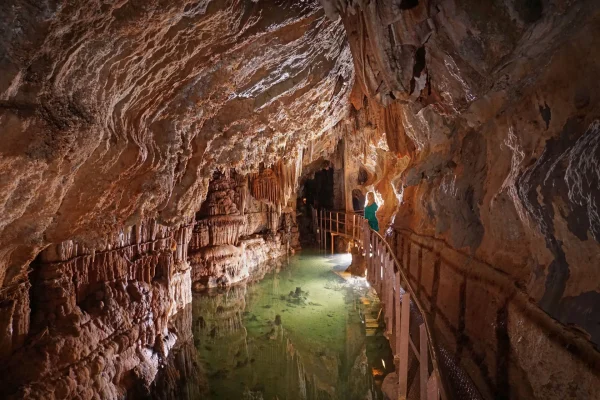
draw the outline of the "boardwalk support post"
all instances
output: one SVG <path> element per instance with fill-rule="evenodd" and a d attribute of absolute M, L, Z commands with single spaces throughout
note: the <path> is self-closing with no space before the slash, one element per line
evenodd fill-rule
<path fill-rule="evenodd" d="M 404 260 L 404 254 L 409 254 L 412 242 L 396 232 L 392 237 L 393 248 L 384 237 L 370 228 L 368 221 L 363 216 L 354 214 L 350 216 L 343 213 L 343 230 L 340 231 L 340 215 L 336 211 L 334 231 L 333 212 L 321 210 L 314 213 L 314 223 L 317 227 L 319 243 L 323 250 L 327 251 L 327 234 L 330 234 L 332 255 L 334 251 L 335 236 L 342 235 L 350 238 L 364 252 L 367 276 L 367 280 L 377 293 L 385 309 L 383 314 L 386 327 L 386 333 L 394 350 L 398 376 L 397 400 L 406 400 L 409 392 L 408 379 L 408 365 L 411 348 L 419 364 L 419 400 L 451 400 L 447 382 L 439 364 L 434 339 L 431 329 L 431 323 L 425 310 L 422 306 L 405 273 L 411 261 L 409 257 Z M 411 302 L 414 312 L 419 313 L 423 319 L 418 330 L 418 349 L 416 337 L 411 337 L 410 331 L 411 311 Z M 433 367 L 430 374 L 430 362 Z M 395 342 L 390 341 L 393 335 Z M 399 253 L 397 258 L 395 252 Z"/>

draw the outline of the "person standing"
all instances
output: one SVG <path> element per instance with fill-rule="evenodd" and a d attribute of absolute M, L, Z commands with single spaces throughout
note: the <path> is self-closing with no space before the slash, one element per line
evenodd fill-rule
<path fill-rule="evenodd" d="M 373 192 L 367 192 L 367 199 L 368 203 L 364 210 L 364 216 L 368 221 L 370 228 L 376 231 L 379 231 L 379 227 L 378 222 L 376 215 L 376 210 L 377 212 L 378 206 L 375 201 L 375 197 Z"/>

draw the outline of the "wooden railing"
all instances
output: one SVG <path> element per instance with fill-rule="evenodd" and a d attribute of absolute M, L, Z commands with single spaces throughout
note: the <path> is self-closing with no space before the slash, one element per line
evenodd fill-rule
<path fill-rule="evenodd" d="M 440 367 L 437 346 L 428 315 L 420 303 L 406 275 L 388 243 L 380 234 L 370 228 L 367 220 L 361 215 L 330 211 L 313 211 L 313 230 L 322 248 L 326 248 L 327 233 L 330 233 L 332 253 L 335 235 L 340 235 L 352 240 L 356 246 L 362 248 L 366 260 L 367 280 L 376 291 L 383 305 L 386 330 L 386 334 L 395 352 L 396 369 L 398 376 L 398 400 L 407 400 L 409 390 L 408 371 L 412 351 L 414 358 L 419 364 L 419 399 L 424 400 L 452 400 L 447 381 Z M 411 325 L 418 323 L 419 329 L 411 331 Z"/>
<path fill-rule="evenodd" d="M 337 236 L 342 236 L 352 240 L 357 240 L 362 234 L 362 222 L 364 218 L 361 214 L 322 210 L 318 212 L 312 208 L 313 231 L 321 248 L 327 249 L 327 235 L 330 235 L 331 252 L 334 253 L 334 238 Z"/>

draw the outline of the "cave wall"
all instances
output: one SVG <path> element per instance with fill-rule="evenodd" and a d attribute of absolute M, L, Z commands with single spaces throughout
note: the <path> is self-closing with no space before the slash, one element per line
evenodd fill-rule
<path fill-rule="evenodd" d="M 379 191 L 399 198 L 390 234 L 421 298 L 434 317 L 437 335 L 470 375 L 486 398 L 574 398 L 583 399 L 600 397 L 599 324 L 600 310 L 598 214 L 600 166 L 598 81 L 594 78 L 600 71 L 598 39 L 600 15 L 594 1 L 460 2 L 437 0 L 360 2 L 362 1 L 322 1 L 331 19 L 343 21 L 353 56 L 357 81 L 350 98 L 355 109 L 346 128 L 349 136 L 365 142 L 364 155 L 371 145 L 400 162 L 397 173 L 382 180 Z M 370 175 L 387 162 L 373 158 L 376 167 L 367 168 Z"/>
<path fill-rule="evenodd" d="M 3 357 L 0 388 L 3 397 L 41 399 L 86 397 L 117 398 L 125 396 L 127 390 L 137 387 L 148 387 L 179 337 L 179 332 L 170 324 L 171 320 L 191 302 L 191 282 L 190 267 L 187 261 L 187 246 L 192 233 L 192 223 L 175 228 L 164 227 L 151 220 L 122 231 L 108 239 L 103 246 L 93 249 L 71 240 L 47 247 L 35 260 L 27 280 L 15 288 L 10 302 L 4 300 L 2 310 L 4 334 L 2 340 Z"/>
<path fill-rule="evenodd" d="M 323 138 L 325 132 L 345 115 L 353 71 L 351 57 L 342 24 L 328 20 L 317 2 L 232 0 L 224 1 L 122 1 L 117 3 L 51 0 L 36 6 L 21 0 L 7 0 L 0 5 L 0 119 L 2 143 L 0 153 L 0 278 L 3 287 L 23 281 L 30 262 L 47 246 L 72 239 L 92 247 L 114 233 L 150 218 L 171 227 L 193 216 L 205 198 L 213 171 L 234 168 L 242 173 L 256 172 L 263 161 L 267 166 L 296 154 L 304 147 Z"/>
<path fill-rule="evenodd" d="M 299 235 L 295 212 L 296 190 L 301 169 L 300 158 L 289 163 L 281 162 L 269 168 L 263 168 L 259 173 L 247 175 L 218 173 L 210 183 L 206 200 L 197 214 L 189 248 L 189 259 L 192 269 L 192 279 L 196 289 L 221 286 L 228 286 L 244 280 L 257 273 L 257 269 L 266 262 L 290 254 L 299 248 Z"/>
<path fill-rule="evenodd" d="M 262 276 L 268 267 L 265 262 L 288 254 L 298 247 L 298 231 L 295 221 L 295 192 L 301 165 L 295 160 L 290 163 L 280 163 L 250 175 L 216 173 L 210 183 L 207 196 L 195 218 L 178 227 L 167 227 L 150 220 L 119 232 L 94 248 L 72 240 L 45 248 L 32 264 L 26 280 L 9 287 L 1 308 L 3 334 L 1 344 L 3 364 L 1 368 L 0 395 L 12 398 L 67 398 L 84 397 L 117 398 L 148 395 L 150 387 L 158 397 L 169 398 L 181 385 L 181 379 L 174 376 L 174 369 L 181 367 L 184 376 L 201 384 L 205 378 L 192 363 L 194 346 L 191 334 L 191 311 L 192 287 L 228 286 L 253 276 Z"/>
<path fill-rule="evenodd" d="M 351 189 L 372 190 L 385 202 L 378 213 L 383 228 L 393 226 L 390 235 L 412 278 L 435 317 L 439 335 L 488 398 L 594 398 L 598 396 L 600 222 L 598 208 L 600 114 L 597 83 L 600 15 L 593 0 L 475 1 L 432 0 L 400 1 L 322 0 L 325 12 L 313 1 L 123 1 L 117 2 L 49 0 L 36 5 L 20 0 L 6 0 L 0 4 L 0 350 L 3 393 L 39 398 L 88 396 L 121 397 L 129 387 L 150 384 L 178 336 L 168 323 L 189 302 L 192 280 L 211 286 L 244 278 L 244 268 L 224 269 L 219 254 L 233 260 L 242 248 L 256 260 L 269 257 L 263 249 L 287 244 L 293 223 L 295 165 L 314 166 L 327 159 L 343 160 L 347 208 Z M 219 183 L 213 171 L 235 171 Z M 24 360 L 33 360 L 33 368 L 19 368 Z M 348 99 L 354 108 L 348 117 Z"/>
<path fill-rule="evenodd" d="M 386 138 L 386 130 L 390 129 L 385 120 L 386 108 L 382 107 L 375 102 L 370 103 L 364 98 L 356 83 L 354 92 L 360 92 L 359 97 L 353 101 L 353 108 L 347 117 L 332 129 L 339 132 L 343 139 L 340 143 L 340 148 L 343 153 L 343 164 L 342 168 L 344 176 L 345 207 L 346 211 L 353 211 L 353 191 L 359 191 L 362 195 L 361 199 L 365 199 L 368 192 L 374 192 L 378 208 L 376 215 L 379 220 L 380 232 L 384 233 L 387 228 L 394 220 L 401 197 L 392 183 L 408 165 L 409 158 L 390 150 Z"/>
<path fill-rule="evenodd" d="M 307 147 L 326 154 L 331 145 L 328 130 L 344 116 L 354 71 L 342 23 L 328 20 L 317 2 L 231 0 L 223 1 L 74 1 L 52 0 L 36 4 L 20 0 L 0 2 L 0 305 L 0 397 L 55 398 L 122 398 L 130 390 L 143 394 L 159 369 L 179 362 L 168 354 L 188 334 L 176 331 L 176 320 L 191 298 L 191 286 L 206 265 L 196 262 L 205 225 L 230 233 L 223 221 L 233 221 L 235 234 L 209 239 L 208 246 L 242 246 L 254 264 L 283 252 L 292 241 L 293 217 L 286 204 L 295 189 L 289 185 Z M 248 201 L 238 211 L 220 210 L 213 214 L 200 208 L 208 198 L 214 171 L 233 171 L 246 179 Z M 271 184 L 259 185 L 267 170 L 277 177 L 276 195 Z M 236 273 L 232 281 L 245 275 Z"/>

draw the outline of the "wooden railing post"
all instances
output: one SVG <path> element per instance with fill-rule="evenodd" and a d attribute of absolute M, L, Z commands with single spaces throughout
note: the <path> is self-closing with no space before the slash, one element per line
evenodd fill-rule
<path fill-rule="evenodd" d="M 394 293 L 394 281 L 395 279 L 393 271 L 393 267 L 394 263 L 390 255 L 386 257 L 387 262 L 386 271 L 386 284 L 387 286 L 386 291 L 387 295 L 386 314 L 386 325 L 389 336 L 393 333 L 393 315 Z"/>
<path fill-rule="evenodd" d="M 439 400 L 439 393 L 438 382 L 437 377 L 435 371 L 434 372 L 429 378 L 427 385 L 427 400 Z"/>
<path fill-rule="evenodd" d="M 381 249 L 382 251 L 380 239 L 374 235 L 374 240 L 375 240 L 377 244 L 376 269 L 376 289 L 380 294 L 381 292 Z"/>
<path fill-rule="evenodd" d="M 336 216 L 335 221 L 336 231 L 333 230 L 333 211 L 315 211 L 316 224 L 321 228 L 320 242 L 326 252 L 327 248 L 326 238 L 327 233 L 331 233 L 331 251 L 334 252 L 334 237 L 343 234 L 352 239 L 355 245 L 364 250 L 367 275 L 367 280 L 377 293 L 384 308 L 383 316 L 386 327 L 386 335 L 390 339 L 394 335 L 394 342 L 389 343 L 394 347 L 398 378 L 398 400 L 406 400 L 408 393 L 408 367 L 410 347 L 414 353 L 419 363 L 420 400 L 445 400 L 449 399 L 446 377 L 439 368 L 435 336 L 429 337 L 430 328 L 426 313 L 410 283 L 409 272 L 411 240 L 402 233 L 394 231 L 391 238 L 387 239 L 371 229 L 368 222 L 363 216 L 343 214 L 343 230 L 340 232 L 340 219 L 339 212 L 335 212 Z M 416 338 L 410 335 L 411 301 L 418 312 L 425 318 L 419 327 L 419 348 L 416 347 Z M 430 357 L 434 370 L 429 374 Z"/>
<path fill-rule="evenodd" d="M 379 256 L 380 264 L 381 268 L 378 276 L 379 278 L 379 289 L 383 296 L 384 271 L 385 255 L 385 248 L 382 242 L 379 239 L 380 245 L 380 258 Z"/>
<path fill-rule="evenodd" d="M 379 238 L 377 238 L 378 245 L 379 249 L 378 254 L 378 271 L 377 275 L 378 283 L 377 290 L 378 288 L 379 293 L 382 293 L 383 278 L 383 252 L 384 248 L 383 244 Z"/>
<path fill-rule="evenodd" d="M 410 326 L 409 327 L 410 317 L 410 294 L 406 291 L 402 297 L 402 302 L 401 323 L 399 335 L 400 335 L 400 344 L 397 350 L 397 354 L 399 358 L 398 379 L 398 400 L 406 400 L 408 389 L 408 359 L 409 353 L 408 353 Z"/>
<path fill-rule="evenodd" d="M 334 254 L 334 233 L 332 232 L 330 233 L 331 245 L 331 254 Z"/>
<path fill-rule="evenodd" d="M 379 242 L 376 237 L 373 237 L 374 248 L 373 255 L 373 264 L 374 284 L 375 290 L 378 291 L 379 277 L 379 259 L 380 261 L 379 252 L 380 248 L 379 247 Z"/>
<path fill-rule="evenodd" d="M 400 298 L 401 294 L 401 280 L 400 273 L 398 270 L 395 275 L 395 297 L 394 301 L 395 315 L 395 342 L 396 354 L 399 358 L 399 354 L 398 352 L 401 346 L 400 336 L 401 326 Z"/>
<path fill-rule="evenodd" d="M 367 224 L 364 220 L 363 222 L 363 229 L 364 235 L 367 245 L 366 251 L 367 255 L 367 271 L 369 271 L 369 278 L 368 280 L 370 284 L 373 284 L 373 272 L 371 272 L 371 234 L 369 231 Z"/>
<path fill-rule="evenodd" d="M 383 316 L 384 321 L 387 325 L 387 309 L 389 308 L 389 300 L 387 296 L 387 283 L 385 277 L 386 272 L 387 268 L 386 260 L 387 260 L 384 256 L 384 259 L 382 263 L 382 267 L 381 271 L 383 275 L 381 282 L 381 292 L 378 294 L 381 300 L 384 305 L 385 311 Z M 382 253 L 385 253 L 385 249 L 382 248 Z M 387 331 L 387 326 L 386 327 L 386 333 Z"/>
<path fill-rule="evenodd" d="M 374 286 L 377 291 L 378 279 L 378 266 L 379 248 L 379 244 L 376 238 L 373 235 L 373 258 L 372 262 L 373 266 Z"/>
<path fill-rule="evenodd" d="M 370 244 L 368 264 L 370 277 L 370 282 L 374 287 L 375 282 L 375 278 L 376 278 L 374 270 L 374 266 L 376 250 L 376 244 L 373 240 L 373 238 L 370 230 L 367 231 L 368 239 Z M 366 224 L 365 223 L 366 229 L 369 229 L 368 225 Z"/>
<path fill-rule="evenodd" d="M 323 244 L 323 210 L 319 210 L 319 245 L 320 249 L 322 248 Z"/>
<path fill-rule="evenodd" d="M 371 269 L 371 247 L 370 232 L 367 224 L 364 220 L 362 225 L 364 245 L 363 246 L 365 251 L 366 265 L 369 283 L 372 284 L 373 275 Z"/>
<path fill-rule="evenodd" d="M 427 400 L 427 385 L 429 378 L 429 370 L 428 366 L 429 362 L 428 355 L 428 339 L 427 334 L 426 327 L 424 323 L 422 323 L 419 328 L 419 332 L 420 340 L 419 338 L 420 346 L 419 354 L 420 358 L 419 362 L 420 364 L 420 400 Z"/>
<path fill-rule="evenodd" d="M 383 297 L 385 297 L 384 286 L 385 279 L 386 253 L 387 255 L 386 250 L 384 244 L 385 243 L 381 243 L 381 261 L 380 282 L 380 289 Z"/>

